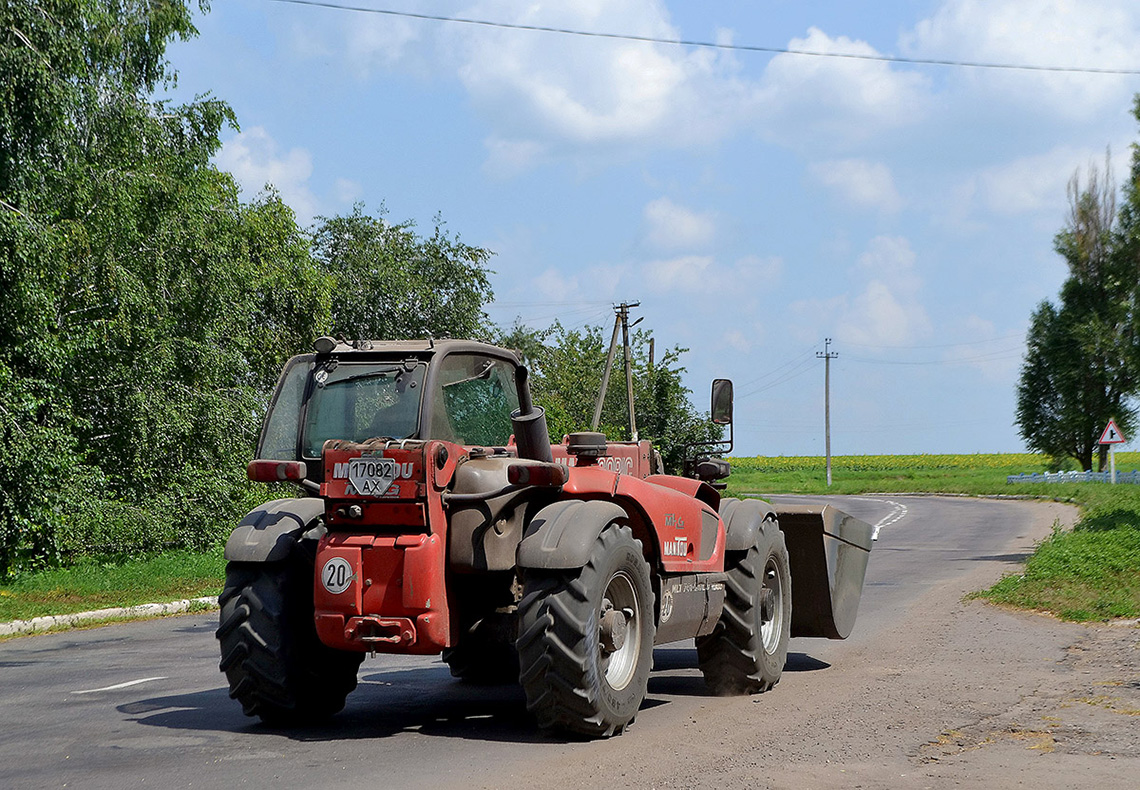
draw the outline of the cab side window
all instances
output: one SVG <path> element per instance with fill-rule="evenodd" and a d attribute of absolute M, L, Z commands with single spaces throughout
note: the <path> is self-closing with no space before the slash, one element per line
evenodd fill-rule
<path fill-rule="evenodd" d="M 512 431 L 510 416 L 519 407 L 514 375 L 516 370 L 512 364 L 495 358 L 470 354 L 451 354 L 442 362 L 438 375 L 433 417 L 432 438 L 443 439 L 466 445 L 483 446 L 506 446 Z"/>
<path fill-rule="evenodd" d="M 299 419 L 305 387 L 312 364 L 311 357 L 298 357 L 290 361 L 289 366 L 281 377 L 275 398 L 271 404 L 258 454 L 258 458 L 280 460 L 299 460 L 298 443 Z"/>

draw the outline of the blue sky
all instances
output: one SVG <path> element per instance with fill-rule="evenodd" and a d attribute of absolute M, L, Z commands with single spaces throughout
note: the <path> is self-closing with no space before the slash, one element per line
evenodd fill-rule
<path fill-rule="evenodd" d="M 659 347 L 686 346 L 687 382 L 704 408 L 710 379 L 721 375 L 736 381 L 736 455 L 823 454 L 823 338 L 832 338 L 832 453 L 1007 452 L 1025 449 L 1014 424 L 1015 390 L 1029 315 L 1041 300 L 1055 297 L 1067 271 L 1051 245 L 1066 216 L 1066 184 L 1076 170 L 1111 159 L 1117 179 L 1128 172 L 1129 145 L 1140 136 L 1130 112 L 1138 76 L 970 69 L 680 46 L 470 26 L 254 0 L 224 0 L 196 20 L 201 36 L 170 49 L 181 98 L 209 92 L 234 106 L 242 131 L 227 130 L 217 163 L 235 174 L 249 198 L 272 183 L 303 221 L 350 210 L 354 200 L 429 230 L 437 213 L 466 242 L 492 249 L 495 322 L 611 326 L 613 303 L 635 300 Z M 1129 69 L 1139 68 L 1140 6 L 1130 0 L 876 0 L 715 2 L 482 0 L 354 0 L 353 5 L 528 25 L 732 44 L 912 58 Z"/>

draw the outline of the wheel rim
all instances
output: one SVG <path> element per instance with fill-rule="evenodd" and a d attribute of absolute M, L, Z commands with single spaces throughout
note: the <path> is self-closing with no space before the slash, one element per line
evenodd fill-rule
<path fill-rule="evenodd" d="M 761 637 L 764 650 L 769 655 L 777 650 L 784 627 L 783 588 L 778 566 L 774 557 L 769 557 L 764 568 L 761 598 Z"/>
<path fill-rule="evenodd" d="M 623 570 L 611 577 L 606 587 L 599 613 L 599 649 L 602 671 L 608 684 L 615 689 L 623 689 L 634 677 L 641 648 L 640 604 L 636 587 L 631 577 Z M 620 635 L 615 639 L 614 631 L 620 631 Z"/>

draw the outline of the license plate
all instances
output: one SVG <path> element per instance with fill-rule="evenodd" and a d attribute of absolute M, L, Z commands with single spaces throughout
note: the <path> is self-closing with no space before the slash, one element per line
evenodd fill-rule
<path fill-rule="evenodd" d="M 398 465 L 393 459 L 373 457 L 359 457 L 349 461 L 348 472 L 349 484 L 353 490 L 345 493 L 363 495 L 382 496 L 388 492 L 397 477 L 398 471 Z"/>

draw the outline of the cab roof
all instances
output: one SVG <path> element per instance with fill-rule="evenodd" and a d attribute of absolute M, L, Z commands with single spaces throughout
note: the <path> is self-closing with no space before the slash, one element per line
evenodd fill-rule
<path fill-rule="evenodd" d="M 454 353 L 479 353 L 518 358 L 517 352 L 479 341 L 462 339 L 371 340 L 348 340 L 328 338 L 320 338 L 315 344 L 318 355 L 374 354 L 383 355 L 425 357 L 435 355 Z"/>

